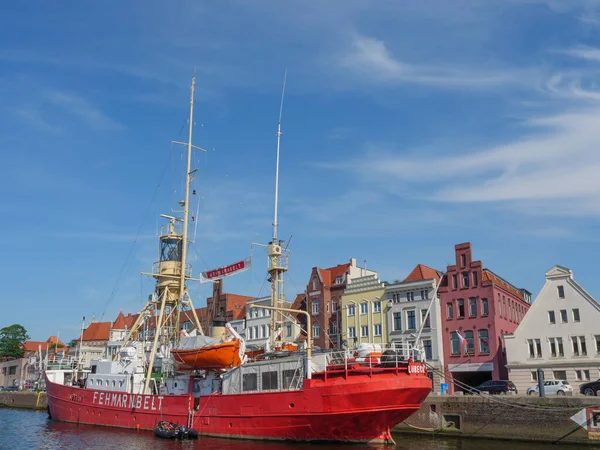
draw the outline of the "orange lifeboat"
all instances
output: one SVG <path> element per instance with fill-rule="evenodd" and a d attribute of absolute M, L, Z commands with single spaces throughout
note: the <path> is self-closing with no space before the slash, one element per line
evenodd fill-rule
<path fill-rule="evenodd" d="M 202 347 L 189 349 L 175 349 L 171 351 L 173 358 L 179 369 L 195 370 L 198 369 L 226 369 L 239 366 L 242 362 L 240 358 L 240 341 L 236 339 L 230 341 Z"/>

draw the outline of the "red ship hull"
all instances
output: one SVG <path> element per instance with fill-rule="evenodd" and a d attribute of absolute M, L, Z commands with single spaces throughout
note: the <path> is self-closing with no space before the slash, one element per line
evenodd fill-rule
<path fill-rule="evenodd" d="M 281 440 L 392 443 L 390 428 L 401 422 L 417 410 L 431 389 L 431 380 L 425 375 L 381 370 L 334 377 L 317 376 L 305 382 L 302 390 L 228 395 L 215 394 L 200 397 L 199 406 L 194 410 L 194 397 L 190 395 L 138 395 L 64 386 L 47 381 L 49 412 L 53 419 L 77 423 L 148 430 L 152 430 L 160 419 L 193 426 L 201 435 L 232 438 Z"/>

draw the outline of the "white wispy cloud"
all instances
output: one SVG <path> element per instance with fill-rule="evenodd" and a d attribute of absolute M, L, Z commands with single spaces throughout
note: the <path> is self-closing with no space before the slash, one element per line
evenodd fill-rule
<path fill-rule="evenodd" d="M 356 35 L 349 46 L 338 58 L 338 63 L 342 69 L 348 69 L 361 78 L 374 83 L 407 83 L 418 84 L 440 88 L 454 88 L 477 89 L 505 85 L 528 84 L 532 85 L 537 79 L 537 75 L 534 71 L 527 69 L 504 69 L 500 68 L 487 70 L 473 67 L 455 67 L 449 64 L 429 65 L 413 64 L 402 61 L 393 55 L 387 47 L 384 41 L 372 37 Z"/>
<path fill-rule="evenodd" d="M 57 107 L 62 109 L 78 119 L 85 123 L 91 128 L 95 130 L 123 130 L 125 127 L 105 114 L 97 107 L 91 104 L 84 98 L 77 94 L 58 91 L 49 91 L 46 95 L 47 101 Z"/>
<path fill-rule="evenodd" d="M 19 107 L 15 109 L 14 108 L 13 113 L 20 118 L 29 125 L 42 131 L 47 132 L 54 134 L 58 134 L 63 131 L 60 126 L 49 123 L 42 115 L 39 110 L 35 108 L 25 107 Z"/>

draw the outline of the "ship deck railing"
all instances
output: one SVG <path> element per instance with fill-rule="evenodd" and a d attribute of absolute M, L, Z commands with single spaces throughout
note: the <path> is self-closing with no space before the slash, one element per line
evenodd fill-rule
<path fill-rule="evenodd" d="M 340 351 L 334 351 L 327 353 L 327 364 L 324 371 L 314 373 L 313 377 L 319 378 L 320 377 L 326 380 L 330 377 L 342 376 L 347 377 L 351 375 L 362 374 L 367 374 L 370 376 L 380 373 L 393 373 L 397 374 L 409 372 L 409 362 L 425 362 L 423 359 L 423 352 L 419 350 L 411 344 L 407 342 L 402 343 L 372 344 L 372 349 L 367 348 L 357 349 L 348 349 Z"/>

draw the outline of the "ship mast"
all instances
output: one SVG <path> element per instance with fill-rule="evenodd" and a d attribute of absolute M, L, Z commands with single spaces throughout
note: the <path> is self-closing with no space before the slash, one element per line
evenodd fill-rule
<path fill-rule="evenodd" d="M 180 315 L 185 307 L 189 305 L 198 333 L 203 334 L 202 327 L 186 287 L 186 280 L 201 281 L 191 277 L 191 268 L 187 263 L 190 187 L 197 169 L 191 170 L 191 159 L 192 149 L 205 150 L 192 144 L 195 78 L 195 73 L 191 85 L 188 142 L 173 142 L 187 147 L 187 160 L 185 184 L 185 199 L 180 201 L 179 205 L 183 208 L 183 217 L 161 214 L 161 217 L 168 219 L 168 224 L 161 226 L 159 241 L 159 259 L 153 266 L 152 273 L 142 273 L 156 278 L 156 286 L 153 294 L 129 332 L 122 347 L 126 346 L 130 339 L 143 325 L 146 318 L 156 321 L 155 330 L 147 368 L 144 389 L 144 393 L 150 393 L 149 387 L 155 359 L 160 347 L 162 358 L 168 358 L 170 349 L 179 342 Z"/>
<path fill-rule="evenodd" d="M 281 123 L 287 74 L 287 70 L 285 70 L 283 86 L 280 107 L 280 111 L 276 135 L 277 139 L 274 207 L 273 234 L 272 240 L 267 247 L 267 254 L 269 259 L 268 272 L 270 277 L 271 287 L 271 306 L 275 308 L 282 308 L 284 300 L 283 283 L 283 273 L 287 271 L 287 250 L 282 249 L 283 240 L 278 240 L 277 231 L 278 223 L 279 168 L 281 132 Z M 269 340 L 270 348 L 274 350 L 277 346 L 277 338 L 280 333 L 283 333 L 283 328 L 284 317 L 282 312 L 278 310 L 273 310 L 271 316 L 271 322 Z"/>

